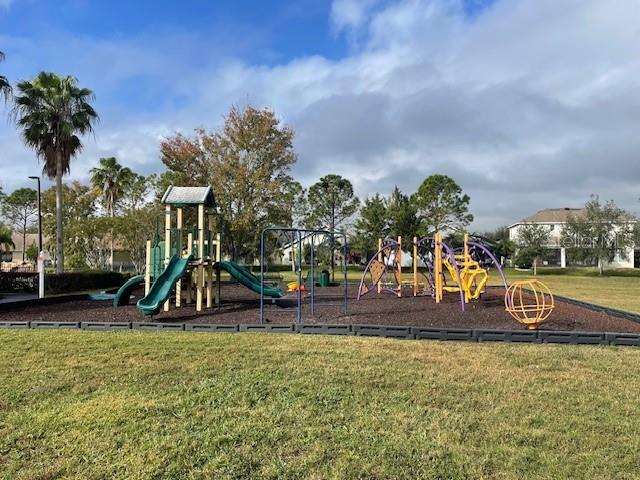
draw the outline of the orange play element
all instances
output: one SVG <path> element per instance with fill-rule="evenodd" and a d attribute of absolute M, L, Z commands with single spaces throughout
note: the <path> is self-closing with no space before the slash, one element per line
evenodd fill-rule
<path fill-rule="evenodd" d="M 514 319 L 521 323 L 526 325 L 530 329 L 535 329 L 549 317 L 555 306 L 553 296 L 549 288 L 543 283 L 537 280 L 530 279 L 515 282 L 509 286 L 505 294 L 505 309 Z"/>
<path fill-rule="evenodd" d="M 305 291 L 305 285 L 303 284 L 299 286 L 297 281 L 295 281 L 287 284 L 287 289 L 289 292 L 296 291 Z"/>

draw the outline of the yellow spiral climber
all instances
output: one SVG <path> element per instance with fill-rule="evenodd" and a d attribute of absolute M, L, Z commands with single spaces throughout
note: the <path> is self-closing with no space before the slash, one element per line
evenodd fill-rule
<path fill-rule="evenodd" d="M 530 279 L 515 282 L 509 286 L 505 294 L 505 309 L 514 319 L 521 323 L 526 325 L 530 329 L 535 329 L 549 317 L 555 307 L 553 295 L 548 287 L 543 283 L 537 280 Z"/>

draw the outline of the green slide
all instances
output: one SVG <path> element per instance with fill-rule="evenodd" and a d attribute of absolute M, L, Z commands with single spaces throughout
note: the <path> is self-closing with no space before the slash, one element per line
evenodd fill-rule
<path fill-rule="evenodd" d="M 138 275 L 132 277 L 124 284 L 120 288 L 115 295 L 113 299 L 113 306 L 116 307 L 128 305 L 131 293 L 138 285 L 144 283 L 145 277 L 144 275 Z"/>
<path fill-rule="evenodd" d="M 165 301 L 169 299 L 174 285 L 182 277 L 193 257 L 181 258 L 177 255 L 173 255 L 170 259 L 169 263 L 163 272 L 154 282 L 148 294 L 137 302 L 137 307 L 144 315 L 149 316 L 157 314 L 160 310 Z"/>
<path fill-rule="evenodd" d="M 222 261 L 220 264 L 220 268 L 228 273 L 246 287 L 257 293 L 261 293 L 261 285 L 260 280 L 245 268 L 233 262 L 227 261 Z M 283 294 L 281 290 L 277 288 L 264 286 L 264 295 L 275 298 L 279 298 L 283 296 Z"/>

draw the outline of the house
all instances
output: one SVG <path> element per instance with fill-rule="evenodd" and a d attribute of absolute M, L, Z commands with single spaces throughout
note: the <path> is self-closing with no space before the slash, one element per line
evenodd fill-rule
<path fill-rule="evenodd" d="M 12 241 L 14 245 L 13 249 L 10 253 L 11 258 L 6 260 L 6 261 L 14 263 L 19 263 L 23 261 L 29 261 L 28 255 L 27 253 L 30 247 L 37 252 L 38 240 L 38 233 L 26 233 L 23 243 L 23 237 L 21 232 L 15 231 L 12 234 Z"/>
<path fill-rule="evenodd" d="M 35 269 L 35 264 L 33 259 L 29 259 L 29 253 L 33 253 L 37 252 L 38 236 L 36 233 L 27 233 L 24 239 L 21 232 L 13 232 L 11 237 L 13 245 L 10 251 L 0 252 L 0 271 L 9 271 L 13 270 L 28 271 Z M 34 252 L 29 252 L 30 248 Z"/>
<path fill-rule="evenodd" d="M 520 228 L 525 224 L 532 224 L 543 225 L 549 229 L 549 237 L 547 247 L 548 251 L 543 260 L 543 264 L 548 265 L 555 265 L 564 268 L 567 266 L 566 245 L 563 245 L 562 238 L 562 231 L 567 222 L 570 217 L 579 218 L 586 216 L 586 209 L 582 208 L 550 208 L 541 210 L 509 226 L 509 238 L 517 244 Z M 625 252 L 616 252 L 612 261 L 607 264 L 611 267 L 628 268 L 634 268 L 634 261 L 637 256 L 632 246 Z"/>
<path fill-rule="evenodd" d="M 317 233 L 313 236 L 314 252 L 316 256 L 316 262 L 324 260 L 328 261 L 326 256 L 329 249 L 331 236 L 329 234 Z M 281 264 L 291 264 L 293 257 L 293 252 L 298 248 L 296 242 L 292 246 L 290 242 L 283 245 L 273 257 L 273 260 Z M 311 239 L 311 235 L 303 235 L 301 242 L 304 255 L 302 261 L 302 265 L 310 263 Z M 337 265 L 341 265 L 344 253 L 341 235 L 337 234 L 335 238 L 335 247 L 334 260 Z M 401 258 L 401 263 L 402 267 L 410 267 L 413 265 L 412 252 L 412 243 L 407 246 L 403 244 L 403 252 Z M 357 264 L 366 265 L 370 258 L 362 258 L 347 252 L 347 264 Z"/>
<path fill-rule="evenodd" d="M 22 232 L 14 231 L 12 235 L 13 248 L 7 252 L 0 252 L 0 258 L 1 270 L 6 271 L 17 269 L 35 269 L 35 263 L 33 259 L 29 259 L 28 250 L 32 249 L 37 253 L 38 239 L 38 233 L 27 233 L 23 242 Z M 134 271 L 134 266 L 131 260 L 130 253 L 122 246 L 117 241 L 114 246 L 114 271 Z M 44 235 L 43 240 L 45 251 L 45 259 L 48 266 L 52 265 L 52 260 L 46 249 L 49 240 Z M 24 254 L 24 263 L 23 260 L 23 252 Z"/>
<path fill-rule="evenodd" d="M 311 249 L 312 245 L 316 256 L 320 255 L 321 258 L 315 258 L 316 263 L 322 260 L 329 261 L 330 257 L 326 259 L 330 246 L 330 235 L 322 233 L 311 234 L 307 233 L 302 235 L 300 242 L 304 256 L 301 263 L 306 264 L 310 262 Z M 281 264 L 290 264 L 294 259 L 293 257 L 298 248 L 297 240 L 292 243 L 285 243 L 272 255 L 272 259 Z M 335 262 L 339 264 L 342 260 L 342 251 L 341 238 L 338 234 L 335 239 Z M 320 252 L 324 247 L 325 253 Z"/>

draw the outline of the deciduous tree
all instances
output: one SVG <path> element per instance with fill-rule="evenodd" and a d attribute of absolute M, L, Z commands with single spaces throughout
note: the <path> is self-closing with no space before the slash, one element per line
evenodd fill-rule
<path fill-rule="evenodd" d="M 307 198 L 307 205 L 308 211 L 305 220 L 306 227 L 315 228 L 326 229 L 333 232 L 340 227 L 344 227 L 345 222 L 357 212 L 360 203 L 358 198 L 354 195 L 353 186 L 349 180 L 338 175 L 330 174 L 323 177 L 309 188 Z"/>
<path fill-rule="evenodd" d="M 72 222 L 67 229 L 71 242 L 71 258 L 75 267 L 84 267 L 85 265 L 92 269 L 105 269 L 112 266 L 111 256 L 112 234 L 114 230 L 115 218 L 107 217 L 90 217 Z"/>
<path fill-rule="evenodd" d="M 310 228 L 326 229 L 334 235 L 337 228 L 342 226 L 345 231 L 345 222 L 357 212 L 359 205 L 359 199 L 355 196 L 351 182 L 339 175 L 330 174 L 323 177 L 316 183 L 309 188 L 307 199 L 307 214 L 305 220 L 305 225 Z M 331 236 L 331 267 L 332 281 L 335 281 L 335 235 Z"/>
<path fill-rule="evenodd" d="M 535 276 L 537 273 L 537 265 L 539 258 L 543 255 L 549 240 L 550 232 L 549 228 L 543 225 L 532 223 L 525 223 L 519 226 L 517 240 L 518 248 L 533 258 L 533 271 Z"/>
<path fill-rule="evenodd" d="M 359 212 L 359 216 L 354 225 L 355 231 L 351 241 L 351 249 L 360 252 L 364 258 L 369 258 L 377 249 L 378 239 L 386 237 L 389 232 L 387 213 L 387 203 L 383 197 L 377 193 L 373 196 L 365 199 L 363 204 Z"/>
<path fill-rule="evenodd" d="M 417 206 L 414 199 L 402 193 L 396 185 L 388 202 L 387 210 L 387 214 L 389 229 L 389 234 L 395 238 L 400 236 L 408 242 L 412 242 L 413 237 L 420 235 L 420 223 Z"/>
<path fill-rule="evenodd" d="M 125 186 L 120 202 L 122 210 L 126 212 L 143 208 L 149 200 L 148 198 L 155 187 L 157 180 L 157 175 L 153 174 L 146 177 L 142 175 L 132 172 L 129 180 Z"/>
<path fill-rule="evenodd" d="M 4 198 L 1 208 L 3 215 L 14 228 L 21 232 L 22 238 L 22 261 L 24 262 L 26 258 L 26 237 L 27 229 L 37 217 L 37 192 L 30 188 L 19 188 Z"/>
<path fill-rule="evenodd" d="M 131 261 L 137 273 L 143 273 L 145 267 L 146 255 L 146 241 L 150 239 L 156 225 L 156 219 L 162 212 L 157 204 L 151 204 L 140 208 L 127 210 L 124 215 L 116 219 L 116 225 L 117 239 L 124 249 L 129 253 Z"/>
<path fill-rule="evenodd" d="M 485 232 L 482 236 L 489 241 L 493 251 L 497 258 L 509 258 L 513 256 L 516 250 L 516 243 L 510 239 L 509 227 L 502 226 L 491 232 Z"/>
<path fill-rule="evenodd" d="M 161 160 L 171 172 L 166 177 L 176 184 L 187 186 L 212 185 L 220 213 L 217 223 L 223 234 L 223 241 L 234 258 L 256 256 L 262 229 L 269 224 L 285 224 L 290 222 L 290 197 L 287 188 L 291 180 L 288 173 L 297 158 L 293 148 L 293 132 L 288 126 L 283 126 L 272 111 L 249 106 L 243 109 L 233 107 L 226 117 L 222 131 L 210 133 L 202 129 L 196 130 L 194 137 L 186 137 L 180 134 L 161 142 Z"/>
<path fill-rule="evenodd" d="M 286 183 L 284 190 L 284 197 L 286 208 L 286 214 L 289 221 L 284 225 L 296 227 L 302 227 L 307 208 L 306 195 L 306 191 L 299 182 L 291 179 Z"/>
<path fill-rule="evenodd" d="M 432 235 L 437 232 L 448 233 L 466 228 L 473 220 L 473 215 L 469 213 L 470 197 L 463 193 L 459 185 L 449 176 L 438 174 L 427 177 L 422 183 L 413 198 L 417 205 L 423 235 Z"/>
<path fill-rule="evenodd" d="M 68 262 L 72 266 L 83 266 L 84 257 L 81 249 L 77 248 L 81 240 L 75 237 L 82 232 L 74 226 L 86 219 L 96 215 L 97 194 L 93 189 L 76 181 L 69 184 L 63 184 L 62 188 L 63 200 L 66 206 L 63 215 L 64 228 L 70 228 L 67 237 L 68 242 L 65 242 L 65 253 L 74 257 Z M 43 191 L 42 198 L 43 228 L 44 235 L 49 238 L 54 238 L 56 230 L 56 195 L 56 187 Z M 47 248 L 50 254 L 55 254 L 55 249 L 48 243 Z"/>

